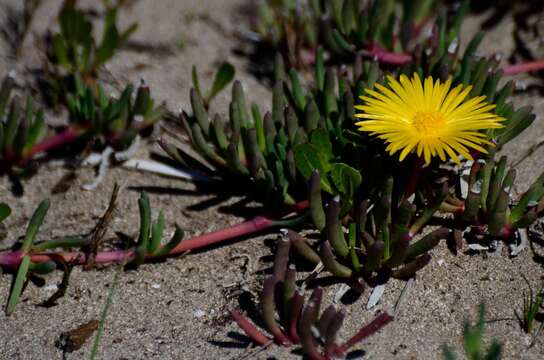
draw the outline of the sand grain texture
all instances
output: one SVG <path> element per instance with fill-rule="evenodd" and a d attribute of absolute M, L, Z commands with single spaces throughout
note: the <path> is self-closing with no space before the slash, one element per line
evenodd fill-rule
<path fill-rule="evenodd" d="M 107 323 L 99 354 L 101 359 L 239 359 L 250 350 L 227 335 L 240 331 L 227 317 L 226 309 L 236 306 L 239 292 L 258 293 L 263 269 L 270 267 L 268 241 L 276 238 L 271 234 L 156 264 L 144 264 L 139 270 L 122 273 Z M 441 359 L 441 345 L 447 343 L 460 351 L 463 320 L 467 317 L 475 318 L 479 301 L 485 301 L 488 309 L 487 342 L 493 337 L 504 343 L 504 359 L 544 359 L 544 341 L 541 336 L 534 347 L 528 348 L 531 337 L 523 333 L 515 319 L 514 309 L 520 309 L 525 286 L 524 274 L 535 288 L 543 275 L 542 266 L 533 261 L 529 249 L 513 260 L 502 254 L 452 256 L 443 245 L 432 252 L 433 262 L 420 273 L 401 306 L 395 321 L 358 348 L 366 352 L 365 359 Z M 270 91 L 249 73 L 248 61 L 233 52 L 239 45 L 231 33 L 246 24 L 237 9 L 246 1 L 196 0 L 139 0 L 121 13 L 121 27 L 136 21 L 140 24 L 131 47 L 122 50 L 107 67 L 111 75 L 104 78 L 113 86 L 145 79 L 157 99 L 165 101 L 170 109 L 188 108 L 191 66 L 196 63 L 207 87 L 216 64 L 226 60 L 233 63 L 250 99 L 264 106 L 269 103 Z M 0 199 L 13 205 L 14 214 L 5 222 L 9 230 L 8 239 L 1 246 L 7 246 L 23 234 L 27 222 L 38 203 L 45 197 L 51 198 L 51 206 L 39 238 L 88 232 L 106 208 L 114 182 L 125 184 L 111 229 L 134 236 L 138 227 L 137 197 L 140 187 L 149 190 L 153 210 L 164 210 L 170 234 L 175 221 L 188 232 L 188 236 L 211 231 L 240 222 L 241 218 L 229 214 L 226 205 L 236 203 L 237 197 L 198 211 L 190 207 L 212 199 L 213 195 L 198 194 L 191 183 L 113 168 L 99 188 L 91 192 L 83 191 L 78 187 L 94 178 L 93 169 L 81 169 L 76 183 L 67 193 L 52 195 L 50 191 L 67 170 L 53 164 L 44 166 L 36 176 L 24 183 L 26 191 L 22 198 L 13 197 L 8 179 L 0 178 Z M 27 287 L 14 314 L 9 318 L 0 312 L 0 359 L 60 359 L 64 354 L 54 346 L 61 333 L 98 318 L 117 268 L 110 267 L 99 271 L 75 269 L 66 295 L 52 309 L 36 306 L 52 294 L 51 288 Z M 6 42 L 0 39 L 0 75 L 14 69 L 25 79 L 32 80 L 27 71 L 39 64 L 40 54 L 35 42 L 53 23 L 61 1 L 44 0 L 33 22 L 20 59 L 14 59 Z M 521 93 L 514 98 L 516 105 L 532 104 L 537 115 L 535 125 L 506 150 L 517 160 L 543 133 L 544 100 L 539 94 Z M 482 53 L 503 52 L 507 57 L 513 50 L 512 21 L 507 18 L 490 30 Z M 375 314 L 364 310 L 368 293 L 346 309 L 348 316 L 341 335 L 346 339 Z M 525 189 L 544 167 L 544 150 L 540 149 L 518 167 L 519 189 Z M 384 309 L 395 303 L 405 283 L 391 280 L 376 310 Z M 247 358 L 254 359 L 295 359 L 289 350 L 274 346 Z M 5 305 L 12 276 L 0 276 L 0 302 Z M 463 32 L 465 38 L 473 34 L 481 22 L 482 16 L 468 19 Z M 6 22 L 6 7 L 20 7 L 17 0 L 2 0 L 0 4 L 0 22 Z M 66 359 L 86 358 L 90 350 L 90 340 L 78 351 L 65 354 Z M 228 90 L 215 101 L 214 108 L 226 113 Z M 60 282 L 60 273 L 47 277 L 48 285 Z M 137 154 L 143 156 L 156 145 L 148 144 Z M 329 295 L 334 292 L 334 286 L 326 289 Z M 83 5 L 92 6 L 92 0 Z"/>

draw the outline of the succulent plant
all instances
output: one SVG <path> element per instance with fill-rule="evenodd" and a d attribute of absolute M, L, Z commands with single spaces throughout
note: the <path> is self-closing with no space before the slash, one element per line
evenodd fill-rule
<path fill-rule="evenodd" d="M 0 252 L 0 264 L 4 269 L 17 271 L 10 293 L 6 309 L 8 315 L 12 313 L 29 279 L 52 272 L 58 267 L 67 272 L 67 266 L 78 264 L 101 263 L 129 263 L 135 267 L 150 258 L 159 259 L 165 257 L 179 245 L 185 233 L 177 226 L 172 238 L 168 242 L 163 243 L 165 224 L 165 219 L 161 211 L 155 222 L 151 222 L 151 209 L 148 196 L 142 192 L 138 201 L 140 212 L 140 228 L 137 242 L 131 249 L 128 243 L 129 250 L 99 251 L 99 245 L 112 217 L 118 190 L 117 186 L 114 191 L 108 208 L 98 224 L 92 231 L 85 235 L 67 236 L 44 241 L 36 242 L 40 228 L 50 206 L 50 201 L 46 199 L 41 202 L 35 211 L 29 223 L 23 240 L 15 245 L 14 250 Z M 0 219 L 10 212 L 9 207 L 2 203 L 0 207 Z M 77 248 L 81 251 L 72 253 L 60 251 L 54 249 L 72 250 Z"/>
<path fill-rule="evenodd" d="M 232 178 L 252 183 L 258 197 L 270 204 L 292 204 L 304 197 L 306 180 L 313 166 L 319 166 L 324 172 L 331 173 L 331 180 L 323 179 L 325 189 L 332 192 L 331 181 L 338 187 L 346 188 L 345 178 L 340 175 L 348 172 L 355 178 L 360 177 L 357 171 L 344 164 L 331 165 L 340 154 L 344 146 L 351 147 L 351 143 L 344 139 L 344 129 L 349 127 L 353 110 L 353 97 L 346 73 L 337 76 L 332 69 L 326 70 L 322 61 L 316 69 L 317 84 L 315 91 L 308 91 L 302 85 L 299 73 L 292 68 L 287 75 L 281 57 L 276 57 L 276 84 L 274 88 L 271 111 L 266 112 L 263 116 L 257 104 L 248 107 L 242 84 L 236 80 L 232 88 L 232 100 L 229 107 L 229 120 L 227 124 L 219 114 L 212 117 L 206 109 L 202 98 L 195 89 L 191 91 L 192 115 L 182 111 L 179 117 L 194 150 L 203 157 L 207 166 L 200 166 L 226 178 Z M 363 72 L 363 64 L 359 72 L 354 75 L 360 90 L 372 85 L 378 76 L 377 64 L 365 64 L 367 71 Z M 186 152 L 162 141 L 163 150 L 182 165 L 189 166 L 197 162 Z M 337 83 L 344 96 L 338 97 L 335 90 Z M 316 158 L 315 148 L 319 148 L 320 156 Z M 322 52 L 318 51 L 318 59 L 322 59 Z"/>
<path fill-rule="evenodd" d="M 79 75 L 86 81 L 96 76 L 96 72 L 107 62 L 112 58 L 115 53 L 137 29 L 137 24 L 133 24 L 123 31 L 119 30 L 116 25 L 117 19 L 118 5 L 109 7 L 105 11 L 103 37 L 99 44 L 93 36 L 94 31 L 92 22 L 86 13 L 76 7 L 76 0 L 65 0 L 58 16 L 60 32 L 53 35 L 51 41 L 52 45 L 49 57 L 53 64 L 57 65 L 71 76 Z"/>
<path fill-rule="evenodd" d="M 11 212 L 11 208 L 10 207 L 7 203 L 1 202 L 0 203 L 0 241 L 2 241 L 7 235 L 7 229 L 3 221 L 10 216 Z"/>
<path fill-rule="evenodd" d="M 273 274 L 264 280 L 261 298 L 262 320 L 266 328 L 272 336 L 271 338 L 264 334 L 243 315 L 237 311 L 231 311 L 231 316 L 252 341 L 262 346 L 266 346 L 273 341 L 279 345 L 286 346 L 301 345 L 304 354 L 311 359 L 332 359 L 345 357 L 350 348 L 379 330 L 393 320 L 392 316 L 386 312 L 381 313 L 370 323 L 363 327 L 353 336 L 341 345 L 338 341 L 337 337 L 346 313 L 330 305 L 320 314 L 320 310 L 322 306 L 323 289 L 317 287 L 306 301 L 304 289 L 296 285 L 296 270 L 293 264 L 289 265 L 289 257 L 291 242 L 285 237 L 280 240 L 274 261 Z"/>
<path fill-rule="evenodd" d="M 511 169 L 507 171 L 506 157 L 502 156 L 498 163 L 492 158 L 474 162 L 471 168 L 466 187 L 466 196 L 457 198 L 456 194 L 451 194 L 442 206 L 449 208 L 455 213 L 456 225 L 454 231 L 458 237 L 467 224 L 475 235 L 489 235 L 495 238 L 506 240 L 516 239 L 518 229 L 527 227 L 535 221 L 544 209 L 544 175 L 541 175 L 517 201 L 513 201 L 512 187 L 515 179 L 515 170 Z"/>
<path fill-rule="evenodd" d="M 36 111 L 34 103 L 31 97 L 27 96 L 24 104 L 19 96 L 13 93 L 13 89 L 15 85 L 14 79 L 10 76 L 6 76 L 3 80 L 0 86 L 0 173 L 11 170 L 12 165 L 18 165 L 30 156 L 34 147 L 43 139 L 47 132 L 47 127 L 44 121 L 44 114 L 42 110 Z"/>
<path fill-rule="evenodd" d="M 451 89 L 459 85 L 468 90 L 466 102 L 486 100 L 501 125 L 482 132 L 485 146 L 458 161 L 461 165 L 434 160 L 423 167 L 422 159 L 414 151 L 400 162 L 389 155 L 380 140 L 354 130 L 355 95 L 376 94 L 376 89 L 391 85 L 378 63 L 365 61 L 358 54 L 350 66 L 326 66 L 323 49 L 318 48 L 315 57 L 315 73 L 308 86 L 303 85 L 302 76 L 292 68 L 287 71 L 280 55 L 276 57 L 271 111 L 262 116 L 256 104 L 249 110 L 240 82 L 233 85 L 229 124 L 225 124 L 217 114 L 213 121 L 196 91 L 191 92 L 192 115 L 181 113 L 180 118 L 193 147 L 211 166 L 204 167 L 211 174 L 250 183 L 257 198 L 269 204 L 288 205 L 308 198 L 313 225 L 322 235 L 318 243 L 309 242 L 294 232 L 290 233 L 298 253 L 313 263 L 322 262 L 327 270 L 339 277 L 353 280 L 352 284 L 358 286 L 360 276 L 372 285 L 385 281 L 390 277 L 409 278 L 430 261 L 429 251 L 445 238 L 453 252 L 462 247 L 464 233 L 476 234 L 478 239 L 501 239 L 508 243 L 516 243 L 519 229 L 529 226 L 544 210 L 542 175 L 517 203 L 511 200 L 510 193 L 514 178 L 514 171 L 506 172 L 506 157 L 496 162 L 495 155 L 502 146 L 516 137 L 535 120 L 530 107 L 516 109 L 507 101 L 515 89 L 512 81 L 499 85 L 503 73 L 495 58 L 478 58 L 475 54 L 484 34 L 477 34 L 463 52 L 447 42 L 454 39 L 447 34 L 445 22 L 440 22 L 438 35 L 427 39 L 428 48 L 415 48 L 408 62 L 390 70 L 393 78 L 403 74 L 417 74 L 421 77 L 451 81 Z M 181 164 L 189 166 L 195 161 L 187 153 L 163 142 L 164 149 Z M 442 225 L 430 231 L 427 225 L 431 220 Z M 462 169 L 472 166 L 471 174 L 465 176 Z M 454 221 L 444 218 L 447 213 L 453 213 Z M 309 193 L 305 189 L 308 181 L 310 185 Z"/>
<path fill-rule="evenodd" d="M 244 235 L 261 232 L 267 229 L 294 225 L 304 220 L 305 215 L 285 218 L 281 213 L 274 217 L 259 216 L 228 229 L 224 229 L 183 240 L 184 232 L 177 225 L 170 241 L 164 242 L 165 219 L 161 211 L 153 223 L 150 201 L 146 193 L 141 193 L 138 200 L 140 220 L 140 227 L 137 240 L 124 243 L 122 247 L 109 250 L 101 250 L 102 239 L 113 217 L 119 187 L 115 185 L 108 208 L 93 230 L 86 234 L 71 236 L 65 236 L 44 241 L 36 242 L 38 232 L 49 207 L 49 200 L 42 201 L 36 210 L 28 226 L 27 233 L 23 241 L 18 243 L 11 249 L 0 250 L 0 266 L 3 271 L 17 273 L 16 278 L 9 297 L 7 313 L 12 313 L 28 279 L 37 280 L 42 284 L 44 279 L 37 279 L 37 276 L 51 272 L 58 268 L 62 269 L 64 273 L 61 295 L 55 295 L 54 300 L 62 295 L 67 285 L 70 269 L 76 265 L 92 266 L 98 264 L 107 264 L 118 263 L 136 267 L 147 261 L 157 261 L 169 257 L 184 255 L 189 251 L 205 247 L 232 239 Z M 0 203 L 0 224 L 12 212 L 7 204 Z M 286 214 L 303 211 L 306 207 L 303 203 L 290 208 Z"/>
<path fill-rule="evenodd" d="M 39 81 L 45 99 L 50 106 L 56 107 L 60 104 L 66 104 L 67 96 L 78 91 L 78 80 L 90 85 L 94 85 L 97 80 L 98 73 L 137 29 L 137 24 L 133 24 L 123 31 L 119 30 L 117 26 L 117 16 L 121 2 L 114 5 L 108 4 L 105 9 L 102 40 L 98 41 L 94 36 L 95 31 L 91 16 L 85 11 L 78 8 L 76 0 L 64 0 L 63 4 L 57 17 L 59 23 L 60 31 L 54 34 L 48 33 L 47 39 L 47 57 L 50 64 L 46 67 Z"/>
<path fill-rule="evenodd" d="M 406 279 L 411 277 L 429 262 L 430 258 L 428 251 L 435 247 L 441 239 L 448 238 L 450 230 L 444 226 L 420 236 L 420 231 L 437 211 L 447 194 L 447 188 L 437 189 L 432 199 L 412 201 L 406 198 L 399 203 L 399 189 L 394 187 L 393 178 L 387 179 L 382 189 L 371 198 L 358 202 L 341 203 L 338 196 L 331 198 L 327 201 L 323 200 L 320 189 L 320 175 L 316 170 L 311 177 L 309 194 L 310 210 L 314 226 L 321 234 L 319 242 L 312 242 L 292 230 L 288 232 L 296 253 L 310 262 L 316 264 L 321 262 L 326 270 L 340 278 L 349 279 L 351 284 L 359 288 L 363 285 L 357 280 L 361 277 L 372 286 L 386 281 L 390 277 Z"/>
<path fill-rule="evenodd" d="M 151 96 L 150 89 L 143 81 L 135 91 L 132 85 L 126 86 L 118 98 L 107 96 L 103 88 L 99 83 L 95 86 L 84 85 L 81 81 L 76 81 L 76 93 L 67 95 L 67 106 L 72 126 L 85 137 L 101 137 L 104 143 L 123 148 L 131 144 L 134 137 L 146 129 L 150 128 L 166 114 L 164 103 L 155 107 L 155 102 Z"/>
<path fill-rule="evenodd" d="M 535 292 L 526 279 L 525 279 L 529 288 L 528 292 L 523 294 L 523 305 L 521 313 L 515 312 L 515 314 L 521 326 L 526 333 L 531 333 L 535 324 L 535 320 L 537 320 L 537 317 L 541 310 L 544 303 L 544 287 L 541 287 Z M 536 336 L 539 335 L 537 331 Z"/>
<path fill-rule="evenodd" d="M 454 42 L 458 36 L 460 24 L 468 7 L 468 1 L 463 2 L 458 8 L 453 7 L 449 13 L 444 10 L 434 19 L 433 14 L 441 1 L 433 0 L 403 1 L 397 0 L 371 1 L 366 2 L 353 0 L 313 1 L 271 1 L 262 1 L 258 6 L 253 26 L 260 42 L 268 45 L 284 53 L 292 66 L 300 67 L 311 60 L 310 54 L 319 46 L 323 46 L 335 61 L 352 58 L 354 54 L 359 53 L 376 58 L 387 63 L 401 64 L 409 61 L 411 52 L 419 45 L 424 45 L 426 38 L 422 34 L 423 28 L 431 27 L 433 37 L 441 37 L 442 45 L 446 48 Z"/>
<path fill-rule="evenodd" d="M 47 132 L 52 132 L 44 121 L 44 115 L 42 110 L 35 111 L 33 102 L 31 97 L 27 97 L 26 103 L 23 109 L 19 96 L 11 94 L 14 84 L 13 79 L 8 76 L 3 80 L 0 90 L 0 115 L 2 119 L 0 123 L 0 171 L 5 172 L 12 172 L 16 168 L 24 169 L 27 164 L 39 154 L 54 150 L 68 150 L 67 146 L 82 140 L 89 141 L 99 140 L 99 147 L 111 146 L 117 150 L 122 150 L 131 144 L 137 135 L 143 134 L 166 114 L 166 109 L 164 105 L 155 106 L 155 102 L 151 97 L 149 86 L 142 82 L 135 92 L 131 84 L 125 87 L 119 98 L 105 96 L 105 92 L 101 85 L 92 86 L 83 84 L 81 80 L 76 80 L 77 86 L 77 93 L 67 95 L 67 105 L 69 116 L 69 125 L 55 134 L 46 137 Z"/>
<path fill-rule="evenodd" d="M 49 200 L 43 200 L 34 213 L 30 221 L 24 238 L 18 251 L 20 254 L 20 264 L 17 270 L 16 276 L 11 289 L 6 308 L 6 314 L 11 314 L 14 310 L 20 296 L 25 286 L 29 279 L 30 274 L 45 274 L 54 270 L 56 266 L 54 262 L 50 261 L 42 263 L 33 263 L 28 253 L 31 249 L 32 245 L 36 238 L 36 236 L 47 212 L 49 207 Z"/>

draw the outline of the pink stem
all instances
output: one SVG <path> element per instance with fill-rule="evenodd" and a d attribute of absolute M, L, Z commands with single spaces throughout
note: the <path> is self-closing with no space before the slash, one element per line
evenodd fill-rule
<path fill-rule="evenodd" d="M 22 163 L 30 160 L 34 155 L 46 152 L 60 146 L 73 142 L 83 135 L 88 128 L 84 126 L 76 126 L 67 128 L 61 132 L 46 139 L 37 144 L 24 154 L 23 158 L 19 160 Z M 120 139 L 125 133 L 116 133 L 109 137 L 109 141 L 114 142 Z M 153 124 L 143 124 L 135 129 L 138 133 Z"/>
<path fill-rule="evenodd" d="M 271 339 L 267 337 L 249 321 L 246 317 L 239 313 L 235 311 L 229 311 L 232 318 L 244 332 L 247 336 L 251 338 L 251 340 L 261 346 L 266 346 L 272 343 Z"/>
<path fill-rule="evenodd" d="M 372 57 L 376 57 L 379 62 L 394 65 L 402 65 L 408 62 L 412 59 L 412 55 L 405 53 L 399 53 L 391 52 L 381 47 L 375 43 L 370 43 L 367 48 L 368 55 Z M 514 75 L 534 71 L 544 70 L 544 59 L 540 59 L 534 61 L 504 66 L 502 68 L 504 75 Z"/>
<path fill-rule="evenodd" d="M 383 63 L 395 65 L 400 65 L 404 64 L 412 59 L 412 57 L 410 54 L 402 53 L 398 53 L 390 52 L 384 49 L 375 43 L 368 44 L 367 50 L 370 56 L 376 57 L 378 61 Z"/>
<path fill-rule="evenodd" d="M 376 332 L 393 320 L 393 316 L 389 315 L 388 313 L 384 312 L 377 317 L 370 323 L 364 327 L 356 334 L 345 343 L 337 348 L 336 352 L 340 354 L 345 354 L 345 352 L 355 345 Z"/>
<path fill-rule="evenodd" d="M 75 141 L 78 137 L 82 135 L 83 129 L 79 128 L 74 128 L 70 127 L 51 137 L 44 140 L 36 145 L 27 152 L 24 157 L 23 161 L 30 160 L 34 155 L 48 151 L 58 146 L 64 145 Z"/>
<path fill-rule="evenodd" d="M 187 240 L 182 241 L 165 256 L 170 257 L 184 253 L 188 251 L 216 244 L 239 237 L 253 234 L 267 229 L 278 224 L 271 218 L 262 216 L 258 216 L 250 220 L 228 228 L 201 235 Z M 47 252 L 30 254 L 32 263 L 43 263 L 49 261 L 55 261 L 61 259 L 66 262 L 69 262 L 81 265 L 86 263 L 88 259 L 84 252 Z M 118 250 L 98 252 L 93 260 L 97 263 L 118 263 L 124 261 L 131 261 L 134 257 L 136 253 L 132 250 Z M 0 267 L 8 269 L 16 269 L 19 265 L 22 259 L 25 254 L 20 251 L 5 251 L 0 253 Z M 304 201 L 294 205 L 287 210 L 287 213 L 298 212 L 307 208 L 309 203 Z M 151 259 L 155 256 L 150 256 L 146 259 Z"/>
<path fill-rule="evenodd" d="M 191 239 L 183 241 L 168 254 L 170 256 L 178 255 L 187 251 L 196 249 L 239 237 L 252 234 L 269 228 L 274 225 L 274 221 L 269 218 L 259 216 L 250 220 L 226 229 L 216 231 L 195 237 Z"/>
<path fill-rule="evenodd" d="M 544 70 L 544 59 L 534 61 L 506 66 L 505 65 L 502 69 L 505 75 L 513 75 L 527 72 L 540 70 Z"/>

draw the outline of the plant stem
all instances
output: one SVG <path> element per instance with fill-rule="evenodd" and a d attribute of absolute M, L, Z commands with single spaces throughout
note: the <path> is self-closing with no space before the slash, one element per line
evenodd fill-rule
<path fill-rule="evenodd" d="M 58 147 L 72 143 L 82 136 L 86 134 L 88 130 L 91 130 L 89 126 L 81 125 L 79 126 L 75 126 L 69 127 L 57 134 L 45 139 L 24 153 L 22 159 L 18 159 L 20 163 L 24 163 L 32 159 L 32 157 L 38 154 L 46 152 Z M 143 124 L 134 129 L 128 129 L 122 132 L 114 134 L 108 138 L 109 142 L 113 143 L 118 140 L 131 131 L 138 133 L 143 130 L 153 125 L 154 124 Z"/>
<path fill-rule="evenodd" d="M 261 346 L 267 346 L 271 344 L 272 340 L 270 339 L 259 330 L 244 316 L 236 311 L 230 311 L 230 314 L 234 321 L 237 323 L 247 336 L 248 336 L 256 343 Z"/>
<path fill-rule="evenodd" d="M 59 146 L 65 145 L 74 141 L 78 138 L 84 133 L 84 129 L 80 128 L 73 127 L 69 127 L 61 132 L 49 138 L 45 139 L 30 149 L 24 156 L 22 162 L 30 160 L 34 155 L 48 151 Z"/>
<path fill-rule="evenodd" d="M 505 66 L 502 69 L 505 75 L 514 75 L 527 72 L 544 70 L 544 59 L 539 59 L 539 60 L 523 63 L 516 64 Z"/>
<path fill-rule="evenodd" d="M 337 354 L 345 354 L 350 348 L 376 332 L 386 325 L 394 319 L 391 315 L 385 312 L 376 317 L 373 321 L 364 327 L 360 329 L 358 333 L 356 334 L 345 343 L 337 348 L 336 351 Z"/>
<path fill-rule="evenodd" d="M 415 193 L 420 177 L 421 172 L 423 167 L 424 161 L 423 157 L 418 157 L 416 161 L 414 162 L 412 170 L 410 175 L 410 179 L 405 191 L 403 199 L 407 199 Z"/>
<path fill-rule="evenodd" d="M 412 55 L 407 53 L 399 53 L 391 52 L 374 43 L 370 43 L 364 53 L 368 56 L 376 59 L 381 63 L 393 65 L 402 65 L 412 60 Z M 503 66 L 502 68 L 504 75 L 514 75 L 528 72 L 544 70 L 544 59 L 538 59 L 538 60 L 510 65 Z"/>
<path fill-rule="evenodd" d="M 89 241 L 86 236 L 69 236 L 55 239 L 49 241 L 41 242 L 32 246 L 32 252 L 39 252 L 44 251 L 50 249 L 58 248 L 77 247 L 81 247 L 87 245 Z"/>
<path fill-rule="evenodd" d="M 225 241 L 253 234 L 275 227 L 279 227 L 299 223 L 306 218 L 306 214 L 297 217 L 277 220 L 273 217 L 258 216 L 248 221 L 243 222 L 234 226 L 205 234 L 183 241 L 165 256 L 170 257 L 185 253 L 185 252 L 221 243 Z M 30 253 L 30 258 L 33 263 L 43 263 L 49 261 L 58 261 L 61 259 L 66 262 L 73 263 L 79 265 L 85 264 L 88 260 L 87 256 L 84 252 L 79 251 L 75 252 L 52 252 Z M 135 256 L 135 249 L 118 250 L 98 252 L 94 259 L 95 263 L 116 263 L 133 260 Z M 18 268 L 25 253 L 21 251 L 5 251 L 0 253 L 0 267 L 8 269 L 14 269 Z M 308 206 L 307 202 L 303 201 L 288 208 L 284 213 L 300 212 L 306 210 Z M 147 260 L 153 259 L 155 256 L 147 256 Z"/>
<path fill-rule="evenodd" d="M 366 51 L 368 56 L 375 58 L 382 63 L 394 65 L 401 65 L 409 62 L 412 58 L 411 54 L 389 52 L 375 43 L 370 43 L 367 47 Z"/>
<path fill-rule="evenodd" d="M 118 266 L 118 268 L 114 275 L 110 290 L 108 293 L 107 298 L 101 313 L 99 325 L 93 343 L 90 356 L 89 357 L 90 360 L 94 360 L 98 352 L 104 329 L 107 315 L 112 303 L 114 294 L 118 285 L 118 281 L 123 269 L 124 261 Z"/>

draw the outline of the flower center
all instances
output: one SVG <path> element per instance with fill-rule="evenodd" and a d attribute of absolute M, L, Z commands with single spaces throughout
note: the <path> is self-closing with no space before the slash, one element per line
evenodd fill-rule
<path fill-rule="evenodd" d="M 432 136 L 436 136 L 444 127 L 445 123 L 444 118 L 440 113 L 436 112 L 417 112 L 414 117 L 412 122 L 416 129 L 422 135 Z"/>

